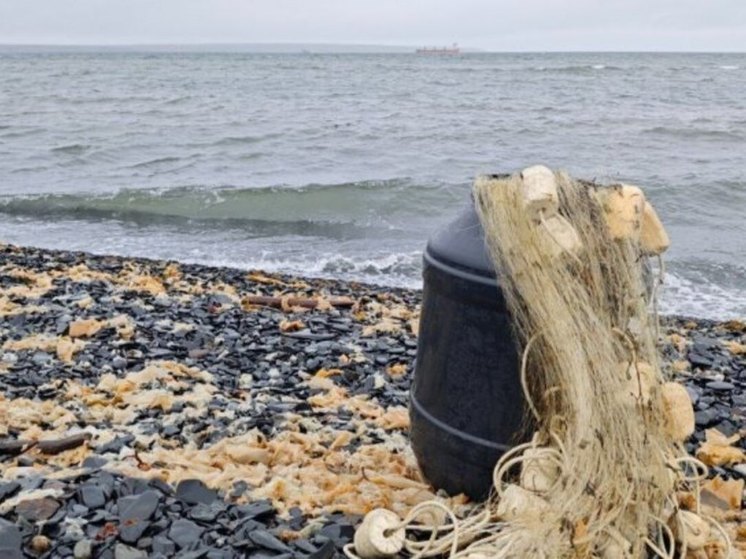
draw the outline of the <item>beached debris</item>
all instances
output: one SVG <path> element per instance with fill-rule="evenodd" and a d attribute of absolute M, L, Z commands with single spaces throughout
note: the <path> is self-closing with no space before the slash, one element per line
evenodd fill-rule
<path fill-rule="evenodd" d="M 39 440 L 35 446 L 41 453 L 53 455 L 77 448 L 79 447 L 91 439 L 91 434 L 86 432 L 82 432 L 59 439 L 49 439 Z"/>
<path fill-rule="evenodd" d="M 661 395 L 664 408 L 666 427 L 666 432 L 671 440 L 683 443 L 687 439 L 695 432 L 695 416 L 691 398 L 686 389 L 680 384 L 673 382 L 666 382 L 661 387 Z"/>
<path fill-rule="evenodd" d="M 603 188 L 596 189 L 596 195 L 603 207 L 607 226 L 611 238 L 615 240 L 625 239 L 639 241 L 645 205 L 645 197 L 640 187 L 624 184 Z"/>
<path fill-rule="evenodd" d="M 508 177 L 492 176 L 476 180 L 473 197 L 522 351 L 521 382 L 535 432 L 531 441 L 508 450 L 499 460 L 493 474 L 495 498 L 481 507 L 481 513 L 459 519 L 451 510 L 428 540 L 406 537 L 425 529 L 413 516 L 401 517 L 395 527 L 406 530 L 402 548 L 410 556 L 445 555 L 452 557 L 573 557 L 634 558 L 652 555 L 665 559 L 688 550 L 704 550 L 711 559 L 710 547 L 730 555 L 733 541 L 722 525 L 696 511 L 685 511 L 676 505 L 677 491 L 705 478 L 706 465 L 683 454 L 682 444 L 694 430 L 695 420 L 690 396 L 682 387 L 665 384 L 657 353 L 658 330 L 649 318 L 642 259 L 643 253 L 664 250 L 660 235 L 643 247 L 640 241 L 645 199 L 640 189 L 626 184 L 601 189 L 558 172 L 551 178 L 543 168 L 532 168 Z M 557 182 L 559 207 L 555 210 L 550 186 Z M 351 558 L 372 550 L 344 549 Z M 558 213 L 548 218 L 543 213 L 554 210 Z M 517 469 L 521 486 L 514 483 Z"/>
<path fill-rule="evenodd" d="M 92 337 L 105 326 L 104 322 L 92 318 L 90 319 L 81 319 L 73 321 L 69 324 L 68 332 L 70 337 L 73 338 Z"/>
<path fill-rule="evenodd" d="M 724 504 L 723 509 L 739 511 L 742 507 L 743 502 L 745 479 L 724 479 L 719 476 L 715 477 L 707 480 L 702 483 L 702 490 L 703 500 L 706 500 L 706 495 L 712 495 Z"/>
<path fill-rule="evenodd" d="M 559 202 L 558 185 L 553 171 L 542 165 L 536 165 L 522 170 L 521 173 L 521 191 L 525 209 L 537 222 L 555 216 L 559 210 Z"/>
<path fill-rule="evenodd" d="M 670 239 L 655 210 L 649 202 L 645 201 L 640 231 L 640 245 L 643 252 L 649 255 L 660 255 L 670 247 Z"/>
<path fill-rule="evenodd" d="M 726 436 L 716 429 L 707 429 L 705 432 L 706 439 L 696 451 L 696 457 L 708 466 L 718 466 L 746 462 L 746 452 L 740 448 L 734 446 L 742 437 L 737 433 L 729 437 Z"/>
<path fill-rule="evenodd" d="M 306 309 L 311 309 L 335 307 L 348 308 L 353 306 L 355 302 L 353 299 L 345 297 L 337 297 L 326 299 L 322 297 L 308 298 L 287 295 L 282 297 L 259 295 L 246 295 L 241 299 L 241 303 L 245 310 L 249 310 L 253 307 L 261 306 L 277 308 L 289 312 L 297 308 Z"/>

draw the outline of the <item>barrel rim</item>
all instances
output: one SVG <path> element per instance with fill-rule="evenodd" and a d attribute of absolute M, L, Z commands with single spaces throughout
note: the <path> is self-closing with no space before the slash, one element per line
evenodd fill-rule
<path fill-rule="evenodd" d="M 499 288 L 499 286 L 496 275 L 483 275 L 476 272 L 471 272 L 467 269 L 462 267 L 447 263 L 433 255 L 429 245 L 423 254 L 423 259 L 426 265 L 431 265 L 446 273 L 468 281 L 479 283 L 491 287 Z"/>
<path fill-rule="evenodd" d="M 421 403 L 417 401 L 414 393 L 410 393 L 410 406 L 415 408 L 416 412 L 422 416 L 426 420 L 438 428 L 444 431 L 450 435 L 470 442 L 485 447 L 505 453 L 512 448 L 512 446 L 491 441 L 462 431 L 457 429 L 438 419 L 425 409 Z"/>

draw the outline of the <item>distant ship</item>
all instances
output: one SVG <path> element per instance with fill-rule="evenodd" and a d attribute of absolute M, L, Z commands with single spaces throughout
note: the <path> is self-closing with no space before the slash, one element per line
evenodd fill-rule
<path fill-rule="evenodd" d="M 458 55 L 461 51 L 457 43 L 453 43 L 452 47 L 431 47 L 433 48 L 428 47 L 418 48 L 416 51 L 417 54 L 430 55 Z"/>

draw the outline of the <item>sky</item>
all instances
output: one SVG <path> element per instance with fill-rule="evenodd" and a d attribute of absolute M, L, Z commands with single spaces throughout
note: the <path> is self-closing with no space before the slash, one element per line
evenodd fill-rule
<path fill-rule="evenodd" d="M 570 50 L 635 51 L 746 51 L 746 0 L 0 0 L 0 44 L 179 44 L 206 43 L 342 43 L 421 46 L 457 43 L 463 46 L 498 51 L 566 51 Z"/>

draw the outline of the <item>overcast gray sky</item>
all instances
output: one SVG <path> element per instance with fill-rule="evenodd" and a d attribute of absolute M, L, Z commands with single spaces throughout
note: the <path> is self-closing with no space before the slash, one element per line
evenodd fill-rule
<path fill-rule="evenodd" d="M 746 0 L 0 0 L 0 43 L 65 44 L 207 43 L 225 42 L 234 43 L 279 42 L 366 43 L 396 45 L 437 45 L 459 42 L 462 46 L 504 51 L 523 50 L 665 50 L 746 51 Z"/>

